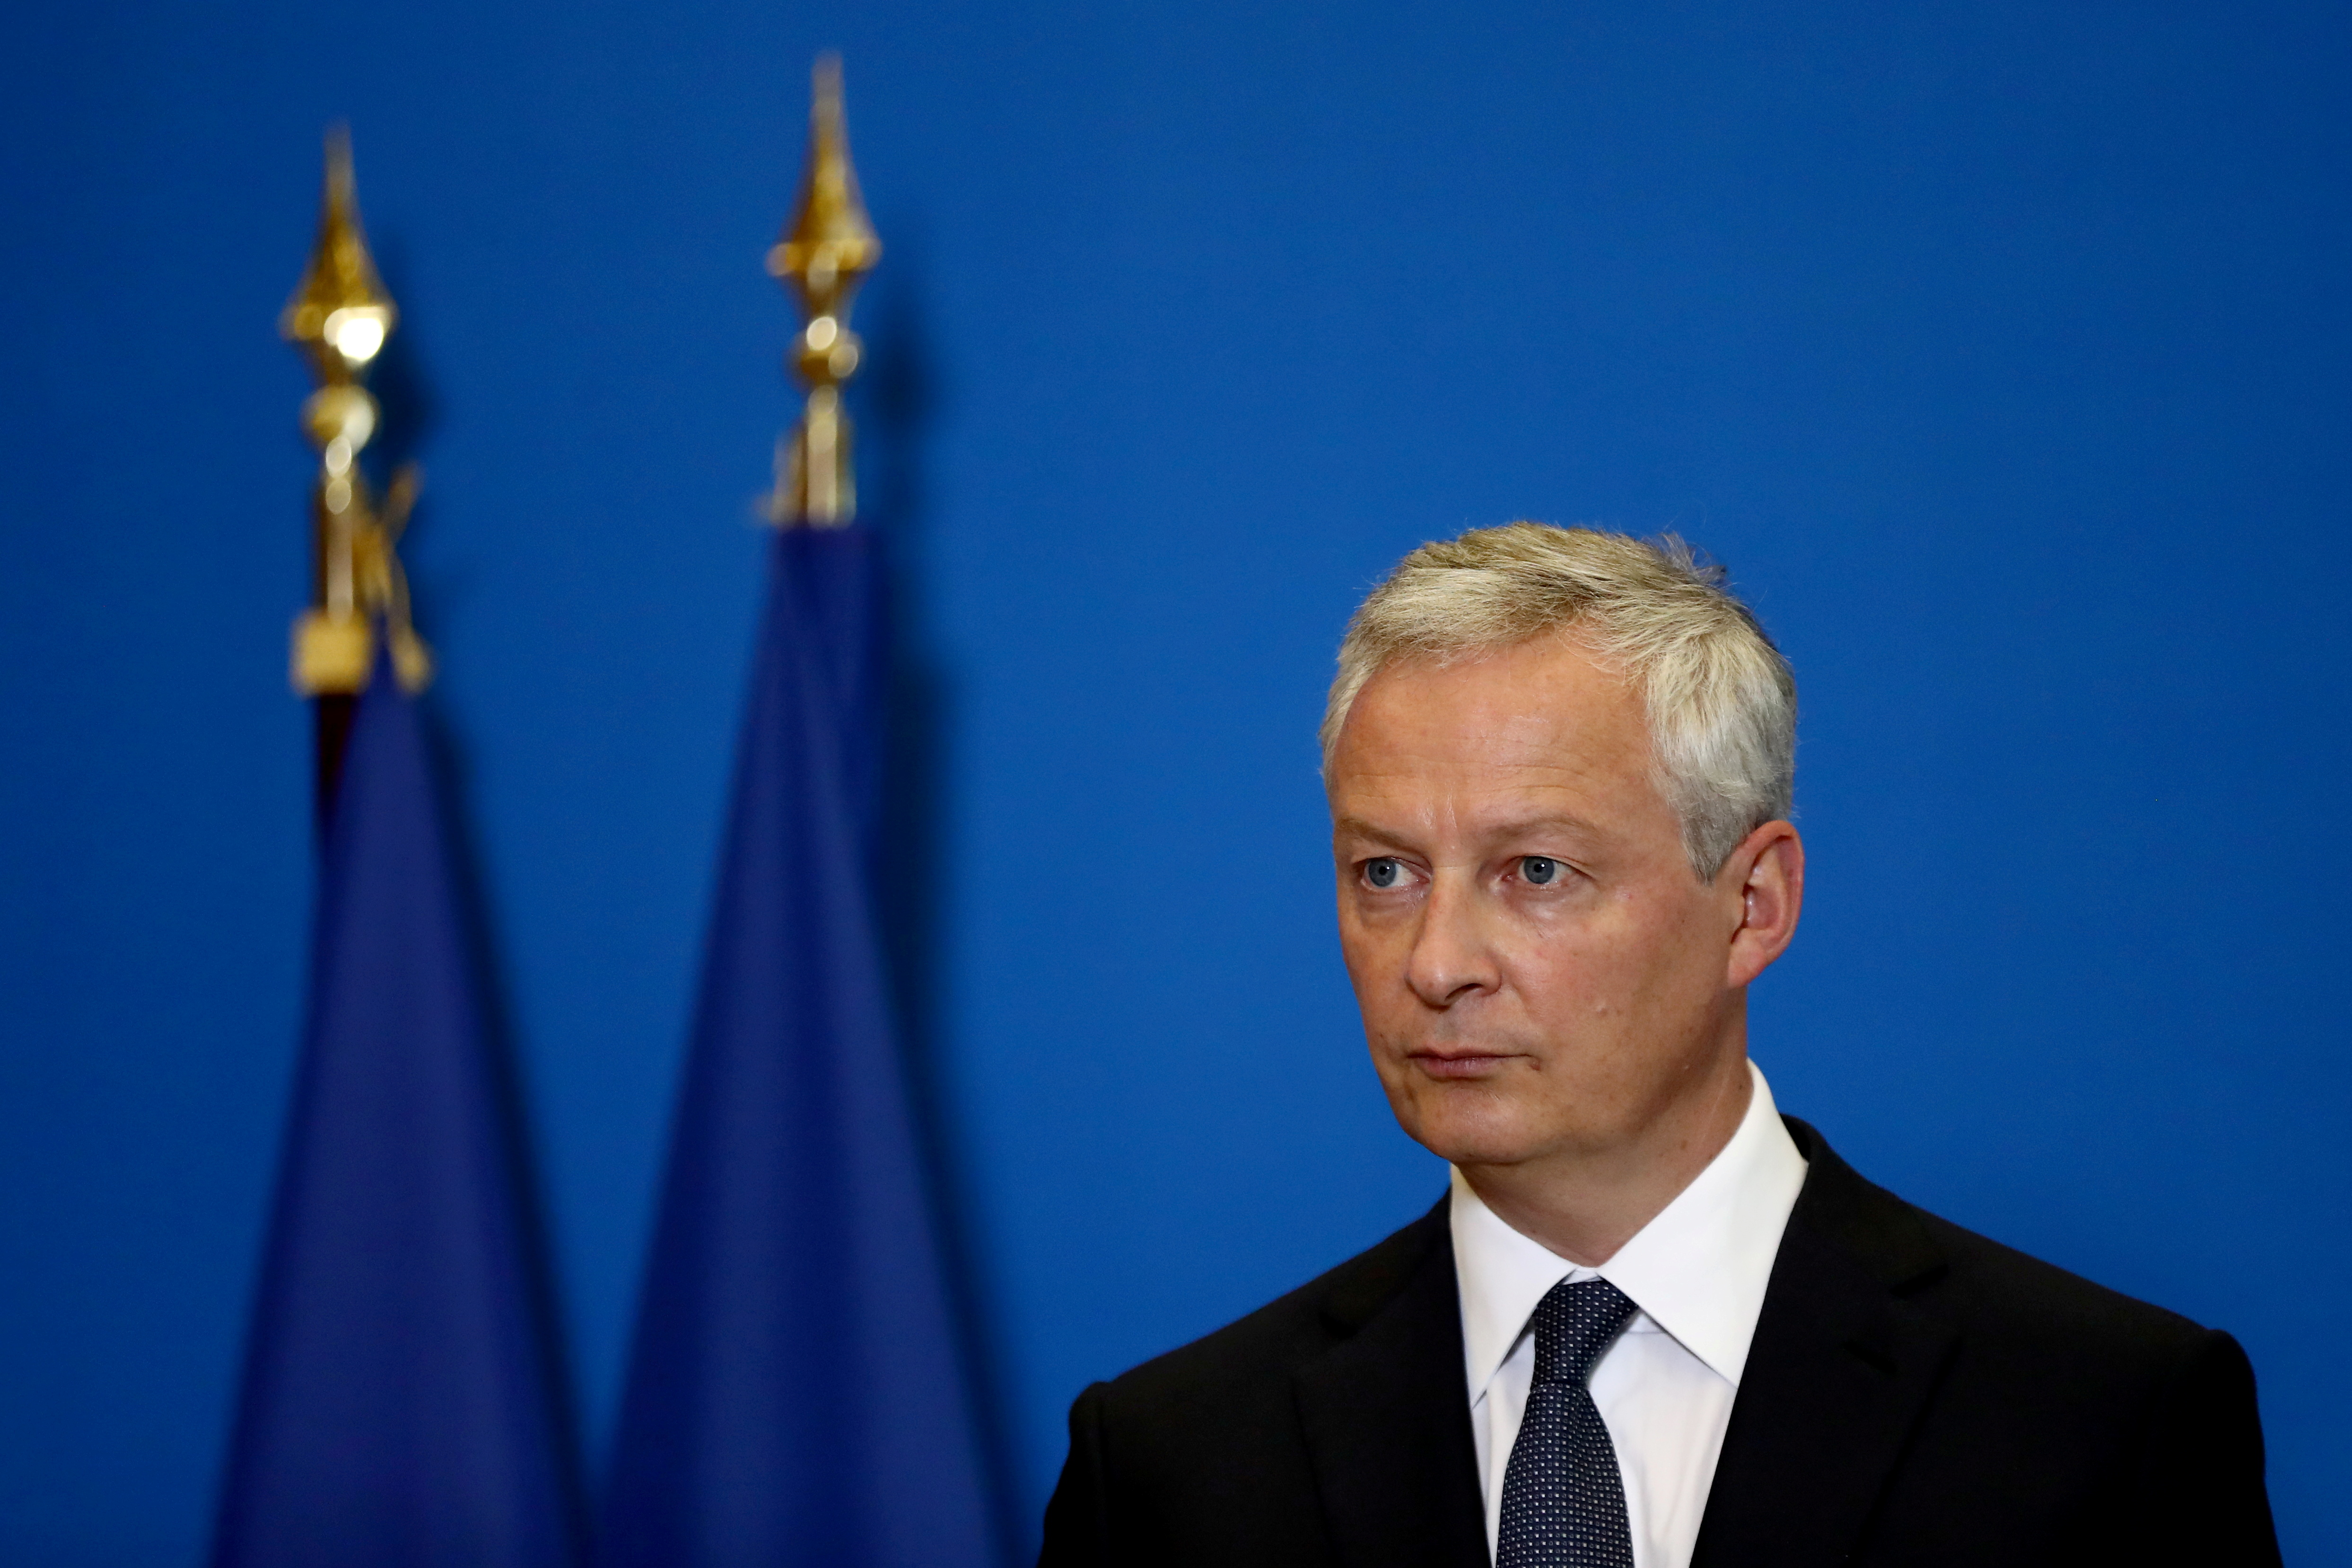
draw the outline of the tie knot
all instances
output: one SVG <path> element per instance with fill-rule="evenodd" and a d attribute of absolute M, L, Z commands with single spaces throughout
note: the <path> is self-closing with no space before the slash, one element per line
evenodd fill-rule
<path fill-rule="evenodd" d="M 1573 1282 L 1563 1280 L 1543 1297 L 1531 1317 L 1536 1339 L 1536 1384 L 1568 1381 L 1581 1384 L 1602 1352 L 1613 1342 L 1635 1310 L 1634 1303 L 1607 1280 L 1595 1279 Z"/>

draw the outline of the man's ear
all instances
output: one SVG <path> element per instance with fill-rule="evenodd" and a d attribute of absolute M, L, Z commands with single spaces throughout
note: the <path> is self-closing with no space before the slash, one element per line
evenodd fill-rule
<path fill-rule="evenodd" d="M 1735 879 L 1740 900 L 1740 921 L 1733 933 L 1727 958 L 1726 985 L 1736 989 L 1750 983 L 1784 952 L 1793 938 L 1802 905 L 1804 855 L 1801 840 L 1791 823 L 1776 819 L 1755 828 L 1726 861 L 1717 882 L 1727 894 Z"/>

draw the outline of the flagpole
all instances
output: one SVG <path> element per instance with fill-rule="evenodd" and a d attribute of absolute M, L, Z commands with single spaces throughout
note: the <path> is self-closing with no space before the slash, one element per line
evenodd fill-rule
<path fill-rule="evenodd" d="M 589 1548 L 559 1350 L 512 1087 L 484 994 L 458 838 L 445 816 L 426 720 L 413 695 L 430 679 L 431 658 L 409 625 L 406 588 L 393 545 L 416 490 L 412 470 L 376 495 L 359 465 L 380 416 L 362 380 L 396 319 L 360 231 L 346 139 L 338 129 L 327 142 L 325 198 L 314 253 L 280 323 L 318 376 L 301 422 L 320 459 L 311 500 L 315 552 L 312 604 L 294 624 L 291 679 L 317 713 L 320 851 L 302 1036 L 217 1507 L 209 1568 L 302 1568 L 367 1563 L 392 1568 L 585 1568 Z"/>
<path fill-rule="evenodd" d="M 902 1060 L 877 920 L 875 856 L 887 716 L 887 626 L 877 540 L 856 516 L 841 390 L 861 352 L 846 323 L 851 295 L 880 255 L 848 163 L 837 60 L 818 64 L 810 154 L 797 211 L 768 259 L 807 311 L 786 361 L 808 389 L 802 418 L 778 448 L 767 583 L 698 990 L 604 1494 L 601 1568 L 740 1568 L 749 1564 L 923 1563 L 934 1568 L 1000 1568 L 1005 1560 L 983 1420 L 964 1359 L 968 1349 Z"/>
<path fill-rule="evenodd" d="M 849 418 L 842 407 L 841 389 L 859 366 L 863 343 L 847 325 L 856 289 L 878 261 L 883 248 L 867 217 L 847 147 L 839 55 L 821 55 L 814 69 L 810 151 L 796 211 L 766 258 L 769 272 L 795 291 L 808 319 L 785 359 L 808 388 L 801 419 L 778 446 L 775 489 L 766 512 L 779 527 L 839 528 L 854 521 L 856 510 Z"/>
<path fill-rule="evenodd" d="M 311 604 L 295 624 L 291 662 L 292 687 L 315 705 L 316 810 L 323 825 L 335 795 L 357 702 L 373 669 L 376 626 L 383 624 L 399 683 L 414 693 L 431 680 L 432 657 L 411 627 L 405 580 L 394 548 L 415 500 L 419 478 L 413 463 L 395 475 L 381 500 L 375 496 L 358 460 L 380 425 L 381 405 L 362 383 L 399 316 L 372 261 L 358 214 L 348 132 L 338 124 L 327 132 L 322 210 L 312 254 L 279 322 L 280 335 L 301 349 L 319 384 L 300 411 L 303 430 L 321 458 L 312 490 L 313 580 Z"/>

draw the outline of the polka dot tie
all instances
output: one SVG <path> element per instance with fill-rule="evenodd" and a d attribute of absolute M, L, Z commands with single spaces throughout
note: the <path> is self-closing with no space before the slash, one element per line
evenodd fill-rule
<path fill-rule="evenodd" d="M 1634 1303 L 1604 1279 L 1557 1284 L 1538 1303 L 1532 1317 L 1536 1351 L 1535 1378 L 1505 1475 L 1496 1568 L 1633 1568 L 1633 1561 L 1622 1477 L 1610 1436 L 1585 1384 L 1592 1367 L 1635 1312 Z"/>

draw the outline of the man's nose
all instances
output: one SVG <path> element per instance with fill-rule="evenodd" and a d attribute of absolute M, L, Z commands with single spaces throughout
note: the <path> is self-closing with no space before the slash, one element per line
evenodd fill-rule
<path fill-rule="evenodd" d="M 1447 1007 L 1469 995 L 1492 992 L 1499 986 L 1499 968 L 1485 929 L 1484 912 L 1469 874 L 1450 875 L 1442 869 L 1433 879 L 1408 963 L 1407 981 L 1420 999 L 1432 1007 Z"/>

